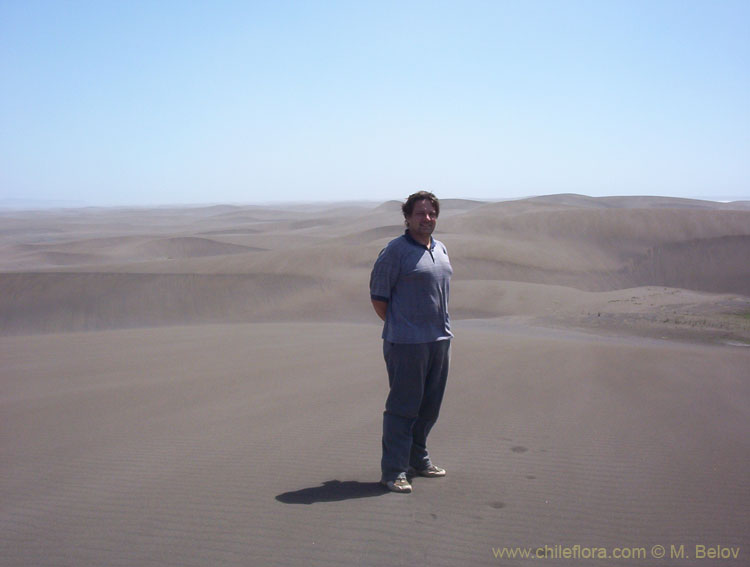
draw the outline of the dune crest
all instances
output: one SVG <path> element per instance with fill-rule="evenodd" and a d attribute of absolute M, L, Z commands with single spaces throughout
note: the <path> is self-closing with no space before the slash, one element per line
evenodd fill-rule
<path fill-rule="evenodd" d="M 220 242 L 206 238 L 194 237 L 175 237 L 164 239 L 155 240 L 141 245 L 137 248 L 146 255 L 155 257 L 164 256 L 171 258 L 186 258 L 244 253 L 257 249 L 251 247 L 228 243 Z"/>

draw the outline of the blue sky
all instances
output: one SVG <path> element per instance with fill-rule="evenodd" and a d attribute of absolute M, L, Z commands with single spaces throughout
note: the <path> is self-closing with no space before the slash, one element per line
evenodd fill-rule
<path fill-rule="evenodd" d="M 442 197 L 496 199 L 569 192 L 597 195 L 649 194 L 730 200 L 750 198 L 750 1 L 491 1 L 487 2 L 163 1 L 60 1 L 0 0 L 0 200 L 76 201 L 95 205 L 400 199 L 417 189 L 430 189 Z"/>

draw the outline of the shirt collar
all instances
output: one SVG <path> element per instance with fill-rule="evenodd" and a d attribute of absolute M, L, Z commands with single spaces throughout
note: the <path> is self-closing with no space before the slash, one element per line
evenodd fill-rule
<path fill-rule="evenodd" d="M 409 230 L 406 228 L 404 236 L 408 242 L 419 247 L 423 249 L 427 249 L 427 247 L 415 240 L 410 234 Z M 429 251 L 433 251 L 435 247 L 435 239 L 431 236 Z"/>

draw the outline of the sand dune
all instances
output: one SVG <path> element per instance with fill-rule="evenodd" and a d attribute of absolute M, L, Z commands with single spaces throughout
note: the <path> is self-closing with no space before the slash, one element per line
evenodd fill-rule
<path fill-rule="evenodd" d="M 310 320 L 368 321 L 371 316 L 366 299 L 366 282 L 377 251 L 402 230 L 397 201 L 379 205 L 333 206 L 312 211 L 237 206 L 177 209 L 67 211 L 59 213 L 7 213 L 0 262 L 0 314 L 5 334 L 215 322 L 290 321 L 303 315 Z M 621 292 L 625 297 L 631 289 L 652 286 L 750 296 L 750 210 L 727 210 L 730 205 L 677 199 L 672 209 L 665 198 L 599 199 L 569 194 L 497 203 L 445 200 L 439 234 L 449 246 L 455 270 L 454 286 L 459 292 L 471 282 L 472 295 L 458 295 L 453 317 L 538 315 L 538 308 L 525 311 L 520 306 L 546 302 L 544 296 L 561 287 L 582 292 Z M 547 285 L 551 288 L 525 287 L 534 300 L 511 305 L 474 299 L 491 293 L 498 298 L 498 282 Z M 596 296 L 580 293 L 574 304 L 597 303 Z M 24 219 L 29 221 L 28 234 L 19 231 Z"/>
<path fill-rule="evenodd" d="M 233 322 L 295 319 L 291 315 L 283 316 L 303 296 L 313 303 L 326 283 L 309 277 L 272 274 L 170 274 L 42 273 L 31 274 L 8 274 L 3 276 L 3 329 L 7 333 L 61 332 L 75 330 L 93 330 L 151 326 L 207 323 L 220 321 Z"/>
<path fill-rule="evenodd" d="M 152 241 L 142 245 L 138 248 L 145 254 L 153 257 L 186 258 L 244 253 L 261 249 L 228 243 L 218 242 L 207 238 L 189 237 L 176 237 Z"/>
<path fill-rule="evenodd" d="M 403 230 L 398 202 L 309 205 L 181 207 L 0 212 L 0 564 L 9 566 L 194 565 L 521 565 L 533 560 L 495 558 L 497 549 L 578 546 L 643 549 L 633 560 L 544 558 L 554 565 L 705 565 L 695 554 L 696 544 L 740 551 L 721 565 L 747 565 L 750 487 L 743 472 L 750 467 L 750 205 L 645 197 L 594 198 L 577 195 L 555 195 L 507 202 L 444 201 L 437 235 L 448 247 L 454 268 L 451 307 L 455 331 L 451 377 L 442 416 L 431 438 L 433 455 L 450 471 L 445 480 L 418 480 L 410 497 L 384 493 L 379 486 L 380 424 L 386 389 L 378 323 L 369 304 L 367 282 L 378 250 Z M 684 547 L 687 558 L 654 558 L 654 545 Z"/>
<path fill-rule="evenodd" d="M 634 284 L 641 285 L 645 283 L 680 288 L 719 292 L 729 292 L 750 296 L 750 235 L 733 235 L 694 240 L 680 241 L 649 248 L 645 258 L 634 259 L 632 268 L 628 270 Z"/>

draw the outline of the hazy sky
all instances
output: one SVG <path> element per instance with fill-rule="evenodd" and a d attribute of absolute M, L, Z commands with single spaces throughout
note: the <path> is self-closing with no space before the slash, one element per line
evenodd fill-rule
<path fill-rule="evenodd" d="M 139 204 L 402 198 L 417 189 L 432 189 L 438 196 L 494 199 L 565 192 L 593 195 L 644 194 L 750 200 L 750 3 L 746 1 L 489 1 L 485 2 L 245 1 L 62 1 L 0 0 L 0 199 L 70 200 L 92 204 Z"/>

